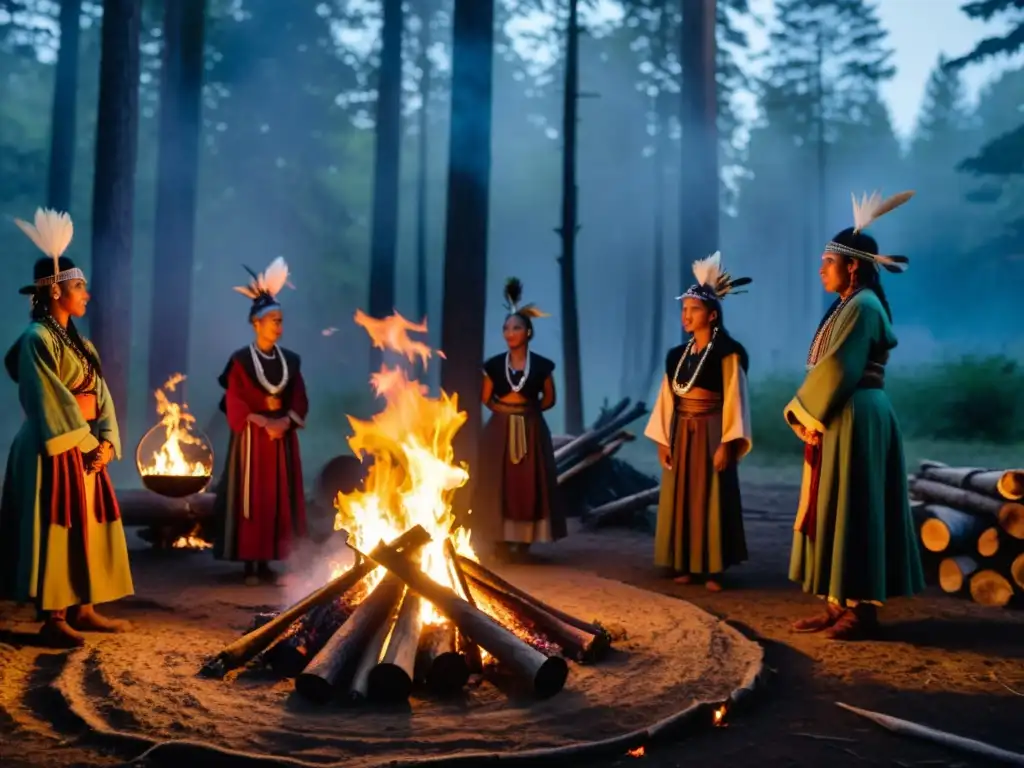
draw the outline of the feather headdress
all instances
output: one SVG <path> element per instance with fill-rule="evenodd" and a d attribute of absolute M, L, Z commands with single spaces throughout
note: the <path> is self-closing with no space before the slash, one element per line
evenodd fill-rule
<path fill-rule="evenodd" d="M 717 251 L 709 257 L 693 262 L 692 269 L 697 282 L 676 299 L 681 300 L 688 297 L 695 298 L 705 301 L 721 301 L 729 293 L 738 294 L 747 292 L 734 289 L 753 283 L 752 279 L 747 277 L 734 278 L 722 268 L 720 251 Z"/>
<path fill-rule="evenodd" d="M 521 304 L 523 289 L 522 282 L 517 278 L 511 277 L 506 280 L 504 292 L 505 300 L 505 306 L 509 314 L 517 314 L 527 318 L 533 318 L 548 317 L 549 315 L 541 310 L 534 303 Z"/>
<path fill-rule="evenodd" d="M 253 305 L 250 311 L 251 320 L 271 309 L 279 307 L 276 297 L 288 282 L 289 269 L 283 257 L 276 257 L 264 272 L 257 274 L 247 266 L 242 265 L 252 278 L 247 286 L 235 286 L 234 290 L 253 300 Z"/>
<path fill-rule="evenodd" d="M 32 241 L 39 249 L 53 260 L 53 279 L 47 278 L 42 282 L 36 281 L 37 285 L 46 285 L 77 277 L 85 278 L 79 269 L 66 270 L 77 274 L 62 275 L 59 267 L 60 259 L 70 244 L 74 230 L 72 219 L 67 213 L 49 209 L 37 208 L 33 224 L 15 217 L 14 222 Z"/>
<path fill-rule="evenodd" d="M 903 205 L 914 196 L 915 191 L 904 191 L 883 199 L 880 193 L 876 191 L 869 195 L 863 193 L 859 202 L 855 194 L 851 193 L 854 224 L 853 228 L 840 233 L 828 243 L 825 250 L 865 261 L 884 268 L 889 272 L 898 273 L 905 271 L 909 265 L 909 259 L 905 256 L 874 253 L 877 249 L 872 239 L 863 234 L 864 230 L 884 215 Z"/>

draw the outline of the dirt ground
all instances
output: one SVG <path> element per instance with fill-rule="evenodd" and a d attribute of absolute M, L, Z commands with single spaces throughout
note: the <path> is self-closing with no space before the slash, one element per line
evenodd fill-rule
<path fill-rule="evenodd" d="M 652 541 L 648 534 L 619 529 L 582 533 L 537 551 L 537 562 L 581 570 L 690 602 L 722 618 L 765 646 L 770 673 L 768 686 L 754 706 L 729 718 L 728 727 L 649 747 L 641 760 L 628 756 L 578 763 L 587 766 L 647 765 L 661 767 L 690 765 L 746 767 L 779 766 L 979 766 L 991 764 L 919 742 L 900 738 L 835 706 L 836 700 L 915 721 L 1024 753 L 1024 614 L 995 611 L 931 593 L 915 600 L 892 603 L 882 615 L 887 628 L 883 639 L 861 643 L 834 643 L 814 635 L 794 635 L 787 630 L 791 620 L 819 607 L 785 579 L 794 491 L 790 486 L 760 486 L 744 488 L 750 562 L 735 571 L 721 594 L 711 594 L 698 586 L 678 586 L 658 576 L 650 565 Z M 127 754 L 82 747 L 76 736 L 82 725 L 72 722 L 55 723 L 51 733 L 16 730 L 14 717 L 0 717 L 0 765 L 12 768 L 47 766 L 62 768 L 123 764 Z M 33 707 L 45 709 L 49 689 L 41 685 Z"/>

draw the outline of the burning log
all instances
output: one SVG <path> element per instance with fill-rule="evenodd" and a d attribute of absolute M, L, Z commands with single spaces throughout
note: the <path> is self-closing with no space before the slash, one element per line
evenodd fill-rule
<path fill-rule="evenodd" d="M 301 696 L 318 703 L 327 703 L 333 696 L 336 688 L 346 682 L 352 674 L 373 635 L 393 612 L 401 597 L 403 589 L 402 581 L 390 573 L 359 605 L 350 617 L 330 638 L 319 652 L 296 678 L 295 689 Z"/>
<path fill-rule="evenodd" d="M 359 702 L 364 701 L 368 698 L 370 689 L 369 680 L 371 672 L 377 667 L 384 653 L 385 646 L 394 625 L 395 616 L 389 616 L 380 626 L 366 645 L 353 675 L 349 690 L 349 697 L 352 701 Z"/>
<path fill-rule="evenodd" d="M 282 637 L 263 654 L 268 665 L 276 672 L 287 678 L 295 678 L 318 653 L 330 638 L 352 614 L 354 608 L 345 595 L 312 609 L 290 627 Z"/>
<path fill-rule="evenodd" d="M 464 557 L 459 556 L 459 563 L 474 580 L 497 590 L 531 604 L 536 608 L 546 613 L 571 627 L 581 630 L 586 633 L 602 638 L 601 642 L 610 644 L 611 638 L 607 630 L 598 623 L 584 621 L 548 605 L 537 598 L 511 584 L 479 563 Z"/>
<path fill-rule="evenodd" d="M 450 537 L 445 540 L 445 552 L 447 563 L 453 574 L 464 599 L 473 607 L 477 607 L 453 542 Z M 461 641 L 458 646 L 464 653 L 469 668 L 472 672 L 481 673 L 483 665 L 480 649 L 472 639 L 467 637 L 459 629 L 458 634 Z"/>
<path fill-rule="evenodd" d="M 242 666 L 266 649 L 294 623 L 313 608 L 343 595 L 377 567 L 372 563 L 365 560 L 279 614 L 273 619 L 230 644 L 204 665 L 201 675 L 221 677 L 228 671 Z M 427 543 L 430 537 L 421 526 L 415 526 L 389 544 L 379 544 L 372 554 L 387 550 L 396 552 L 417 549 Z"/>
<path fill-rule="evenodd" d="M 594 635 L 584 632 L 561 621 L 527 601 L 497 589 L 473 578 L 473 585 L 483 591 L 489 598 L 498 602 L 511 612 L 520 615 L 562 648 L 564 655 L 578 662 L 587 663 L 597 661 L 606 653 L 610 646 L 608 642 L 601 642 L 605 635 Z"/>
<path fill-rule="evenodd" d="M 1013 501 L 1024 499 L 1024 470 L 1017 469 L 1009 470 L 988 470 L 980 468 L 952 467 L 937 462 L 921 461 L 921 478 L 951 486 L 966 489 L 992 497 Z"/>
<path fill-rule="evenodd" d="M 449 621 L 425 628 L 422 634 L 417 675 L 426 685 L 431 692 L 441 696 L 449 696 L 461 690 L 469 680 L 470 672 L 465 655 L 456 651 L 456 627 Z"/>
<path fill-rule="evenodd" d="M 437 610 L 456 624 L 460 630 L 486 650 L 511 671 L 521 678 L 529 681 L 535 694 L 540 697 L 551 697 L 562 689 L 568 674 L 567 662 L 559 657 L 548 657 L 528 645 L 491 618 L 461 598 L 450 589 L 439 584 L 409 565 L 408 561 L 400 555 L 379 548 L 372 553 L 372 559 L 403 580 L 409 588 L 434 605 Z"/>
<path fill-rule="evenodd" d="M 923 546 L 931 552 L 941 553 L 950 550 L 957 553 L 964 553 L 976 550 L 979 537 L 986 529 L 991 527 L 991 519 L 986 516 L 979 516 L 937 504 L 926 504 L 915 511 L 915 515 L 925 518 L 920 530 L 920 536 Z"/>
<path fill-rule="evenodd" d="M 369 693 L 372 700 L 390 704 L 407 700 L 412 690 L 415 670 L 415 663 L 423 627 L 421 614 L 422 602 L 421 596 L 407 589 L 402 605 L 390 636 L 385 653 L 378 664 L 369 674 Z"/>

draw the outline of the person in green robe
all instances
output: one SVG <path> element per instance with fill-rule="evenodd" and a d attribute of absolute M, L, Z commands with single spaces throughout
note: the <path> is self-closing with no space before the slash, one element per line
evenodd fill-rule
<path fill-rule="evenodd" d="M 669 349 L 658 397 L 644 434 L 657 444 L 662 471 L 655 540 L 655 565 L 669 571 L 681 585 L 700 579 L 711 592 L 721 591 L 723 571 L 747 560 L 737 463 L 753 448 L 746 376 L 748 361 L 747 350 L 724 329 L 721 300 L 735 288 L 751 283 L 749 278 L 732 279 L 722 268 L 718 252 L 692 265 L 697 282 L 676 299 L 682 302 L 681 318 L 685 331 L 691 335 L 686 344 Z"/>
<path fill-rule="evenodd" d="M 908 200 L 914 193 L 905 192 L 883 200 L 877 193 L 854 202 L 854 227 L 842 230 L 825 247 L 819 272 L 825 289 L 839 295 L 818 327 L 808 354 L 806 379 L 784 411 L 785 419 L 805 445 L 803 478 L 788 575 L 807 592 L 827 600 L 824 611 L 792 625 L 799 632 L 825 632 L 831 639 L 850 640 L 871 636 L 877 627 L 877 608 L 890 598 L 917 594 L 925 588 L 915 528 L 910 509 L 902 437 L 893 407 L 884 389 L 884 373 L 889 353 L 898 343 L 892 327 L 892 314 L 880 280 L 880 268 L 897 273 L 907 269 L 908 258 L 880 254 L 876 240 L 862 231 L 875 220 Z"/>
<path fill-rule="evenodd" d="M 34 225 L 19 220 L 15 221 L 47 256 L 36 261 L 33 284 L 20 291 L 32 300 L 31 323 L 5 356 L 6 371 L 17 384 L 25 419 L 10 449 L 0 505 L 0 599 L 34 604 L 44 619 L 39 638 L 44 645 L 63 648 L 79 647 L 86 642 L 82 632 L 118 632 L 128 630 L 127 622 L 105 617 L 93 607 L 134 593 L 123 526 L 106 465 L 121 453 L 115 409 L 95 347 L 77 332 L 73 319 L 84 316 L 89 298 L 85 276 L 63 253 L 71 241 L 74 227 L 68 214 L 37 209 Z"/>

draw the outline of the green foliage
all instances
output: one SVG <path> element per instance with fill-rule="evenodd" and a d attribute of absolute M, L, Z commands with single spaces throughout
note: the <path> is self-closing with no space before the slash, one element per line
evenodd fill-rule
<path fill-rule="evenodd" d="M 891 373 L 887 376 L 886 389 L 892 401 L 905 439 L 918 441 L 935 440 L 1006 445 L 1024 440 L 1024 370 L 1014 361 L 1003 355 L 981 358 L 967 357 L 909 372 Z M 776 456 L 786 461 L 802 453 L 803 445 L 782 418 L 783 409 L 798 389 L 800 382 L 797 378 L 772 378 L 751 383 L 751 411 L 753 435 L 759 460 L 769 463 Z"/>

